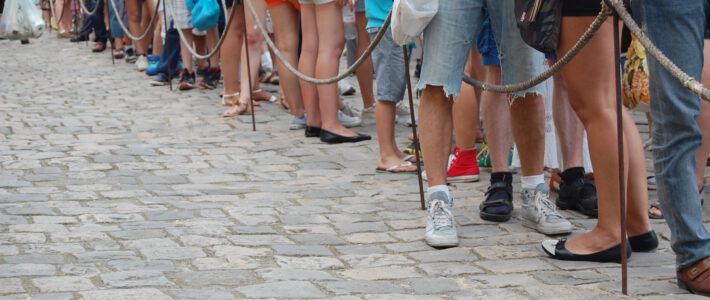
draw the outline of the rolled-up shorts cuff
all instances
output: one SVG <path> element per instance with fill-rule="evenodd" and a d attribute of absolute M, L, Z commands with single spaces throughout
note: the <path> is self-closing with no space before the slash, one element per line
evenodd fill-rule
<path fill-rule="evenodd" d="M 393 41 L 390 28 L 388 26 L 387 32 L 383 37 L 379 44 L 375 48 L 372 53 L 373 66 L 374 66 L 377 90 L 376 99 L 380 101 L 398 102 L 402 100 L 404 96 L 406 88 L 404 61 L 404 54 L 402 48 Z M 374 40 L 375 36 L 380 29 L 378 28 L 369 28 L 368 31 L 372 40 Z"/>

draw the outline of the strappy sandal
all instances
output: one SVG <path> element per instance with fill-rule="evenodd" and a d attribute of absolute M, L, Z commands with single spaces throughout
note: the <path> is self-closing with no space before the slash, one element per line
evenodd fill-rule
<path fill-rule="evenodd" d="M 252 108 L 250 105 L 249 101 L 241 101 L 237 103 L 239 104 L 234 105 L 223 113 L 223 117 L 232 117 L 240 115 L 251 115 L 252 113 Z"/>
<path fill-rule="evenodd" d="M 93 53 L 98 53 L 102 52 L 106 49 L 106 45 L 107 44 L 98 42 L 99 43 L 96 43 L 94 48 L 92 50 Z"/>
<path fill-rule="evenodd" d="M 226 99 L 237 97 L 237 99 L 240 95 L 240 93 L 239 92 L 235 92 L 237 93 L 225 94 L 221 95 L 222 103 L 225 106 L 233 106 L 238 100 L 238 98 L 237 101 L 229 101 Z"/>
<path fill-rule="evenodd" d="M 290 109 L 287 101 L 284 95 L 283 94 L 280 98 L 279 102 L 280 104 L 285 110 L 290 111 Z"/>
<path fill-rule="evenodd" d="M 113 50 L 113 55 L 115 59 L 123 59 L 125 57 L 125 53 L 124 48 L 117 48 Z"/>

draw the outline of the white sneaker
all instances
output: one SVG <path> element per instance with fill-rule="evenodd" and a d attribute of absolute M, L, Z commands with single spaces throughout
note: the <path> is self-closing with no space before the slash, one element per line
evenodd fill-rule
<path fill-rule="evenodd" d="M 360 126 L 362 124 L 362 120 L 358 117 L 351 117 L 347 115 L 340 111 L 338 113 L 339 120 L 343 126 L 348 128 Z"/>
<path fill-rule="evenodd" d="M 141 72 L 145 71 L 148 68 L 149 64 L 147 57 L 143 55 L 139 55 L 135 63 L 136 67 L 137 70 Z"/>
<path fill-rule="evenodd" d="M 458 245 L 459 241 L 454 221 L 453 210 L 453 199 L 449 198 L 445 192 L 441 191 L 432 194 L 428 200 L 428 209 L 429 213 L 427 219 L 425 231 L 425 240 L 428 245 L 438 248 L 447 247 L 453 247 Z"/>
<path fill-rule="evenodd" d="M 340 91 L 340 95 L 345 96 L 350 96 L 355 94 L 356 90 L 352 85 L 347 82 L 343 80 L 337 82 L 339 93 Z"/>
<path fill-rule="evenodd" d="M 376 110 L 376 102 L 371 105 L 371 106 L 363 108 L 362 110 L 362 114 L 374 114 Z"/>
<path fill-rule="evenodd" d="M 573 230 L 572 224 L 561 215 L 557 211 L 555 204 L 549 199 L 549 188 L 547 184 L 541 183 L 534 189 L 524 189 L 521 196 L 523 204 L 521 212 L 522 225 L 536 230 L 547 235 L 554 235 L 568 233 Z"/>

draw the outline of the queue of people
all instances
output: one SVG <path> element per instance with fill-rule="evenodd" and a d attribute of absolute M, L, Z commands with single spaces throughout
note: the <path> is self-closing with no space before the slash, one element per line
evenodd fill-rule
<path fill-rule="evenodd" d="M 86 7 L 98 13 L 86 15 L 81 31 L 71 41 L 86 41 L 92 33 L 96 43 L 93 52 L 104 51 L 110 38 L 114 46 L 113 57 L 135 64 L 137 70 L 153 76 L 152 85 L 161 86 L 177 77 L 179 90 L 224 88 L 221 94 L 225 118 L 252 113 L 254 100 L 278 102 L 290 112 L 290 130 L 303 130 L 305 137 L 332 144 L 362 142 L 372 138 L 349 128 L 360 126 L 365 115 L 374 113 L 379 149 L 376 171 L 383 173 L 409 173 L 425 171 L 428 215 L 423 237 L 431 247 L 444 248 L 459 245 L 454 210 L 454 198 L 447 184 L 480 181 L 477 141 L 483 131 L 491 161 L 490 183 L 479 209 L 479 218 L 493 222 L 508 222 L 514 213 L 514 189 L 508 155 L 514 144 L 520 160 L 520 224 L 548 236 L 568 235 L 576 228 L 557 209 L 574 210 L 598 220 L 594 229 L 570 239 L 541 240 L 541 249 L 553 259 L 615 263 L 635 252 L 652 252 L 659 243 L 648 214 L 663 214 L 672 232 L 672 247 L 677 255 L 678 285 L 705 296 L 710 292 L 710 234 L 703 223 L 701 173 L 710 147 L 701 148 L 704 132 L 695 120 L 701 114 L 700 100 L 649 56 L 651 105 L 653 121 L 652 143 L 659 202 L 649 211 L 648 186 L 642 138 L 629 112 L 623 110 L 623 154 L 619 156 L 616 124 L 613 25 L 607 20 L 589 44 L 554 77 L 553 113 L 563 159 L 558 196 L 555 200 L 545 179 L 545 85 L 506 95 L 477 90 L 461 82 L 465 74 L 493 83 L 509 84 L 525 81 L 540 73 L 575 44 L 602 8 L 598 0 L 563 0 L 560 40 L 556 53 L 542 53 L 525 44 L 517 29 L 513 0 L 461 0 L 439 1 L 439 10 L 423 32 L 421 70 L 416 89 L 422 93 L 419 111 L 421 156 L 406 154 L 395 142 L 397 109 L 406 92 L 405 53 L 393 40 L 384 20 L 392 9 L 392 0 L 252 0 L 258 16 L 254 18 L 241 1 L 226 1 L 225 11 L 237 10 L 231 23 L 222 15 L 220 24 L 204 31 L 194 28 L 190 11 L 183 0 L 145 1 L 87 0 Z M 633 9 L 652 40 L 682 69 L 700 79 L 703 57 L 703 35 L 707 30 L 708 2 L 701 0 L 633 0 Z M 297 67 L 299 72 L 315 78 L 328 78 L 338 74 L 345 43 L 347 22 L 355 27 L 358 46 L 354 48 L 358 57 L 379 31 L 387 31 L 367 62 L 358 69 L 357 77 L 364 103 L 359 114 L 343 104 L 337 83 L 316 85 L 300 79 L 285 64 Z M 259 88 L 262 55 L 270 56 L 256 22 L 270 24 L 275 42 L 286 60 L 274 59 L 276 68 L 266 81 L 278 74 L 280 98 Z M 620 182 L 626 189 L 627 236 L 621 236 Z M 586 132 L 594 175 L 592 181 L 583 163 L 583 137 Z M 66 37 L 71 25 L 59 22 L 59 37 Z M 192 53 L 216 53 L 207 59 L 196 59 Z M 622 254 L 621 240 L 628 239 L 630 247 Z M 417 170 L 416 159 L 425 161 L 425 170 Z M 219 49 L 215 49 L 222 34 L 227 36 Z M 617 167 L 623 161 L 625 173 L 620 175 Z M 71 0 L 57 0 L 54 9 Z"/>

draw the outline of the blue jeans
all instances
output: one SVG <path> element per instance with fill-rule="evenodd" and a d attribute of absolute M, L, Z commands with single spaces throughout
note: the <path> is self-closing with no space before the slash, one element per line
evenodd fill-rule
<path fill-rule="evenodd" d="M 110 19 L 110 29 L 112 38 L 124 38 L 124 33 L 122 28 L 118 22 L 118 18 L 120 17 L 124 24 L 127 26 L 128 22 L 127 21 L 127 16 L 126 11 L 124 7 L 124 1 L 120 0 L 104 0 L 108 6 L 109 13 Z M 117 10 L 117 12 L 113 10 L 113 7 L 109 1 L 114 1 Z"/>
<path fill-rule="evenodd" d="M 180 56 L 180 49 L 181 45 L 180 41 L 179 34 L 171 21 L 170 26 L 166 32 L 165 44 L 159 62 L 157 66 L 158 72 L 163 73 L 167 75 L 171 78 L 175 76 L 179 71 L 178 67 Z"/>
<path fill-rule="evenodd" d="M 698 96 L 684 87 L 649 55 L 651 109 L 654 122 L 653 131 L 653 152 L 658 194 L 663 214 L 671 230 L 672 248 L 677 256 L 677 269 L 682 270 L 705 258 L 710 256 L 710 234 L 703 224 L 702 209 L 695 174 L 695 155 L 703 139 L 696 121 L 700 110 L 700 101 Z M 706 0 L 635 0 L 634 5 L 634 12 L 639 20 L 647 25 L 647 32 L 654 43 L 682 70 L 695 78 L 700 78 L 703 64 L 703 37 L 706 26 Z"/>
<path fill-rule="evenodd" d="M 95 35 L 95 42 L 100 43 L 106 44 L 108 35 L 104 21 L 104 1 L 98 2 L 98 7 L 96 7 L 98 0 L 87 0 L 85 3 L 86 8 L 90 11 L 96 8 L 96 12 L 92 15 L 85 14 L 84 23 L 81 30 L 79 34 L 81 36 L 88 37 L 92 30 L 94 31 Z"/>

